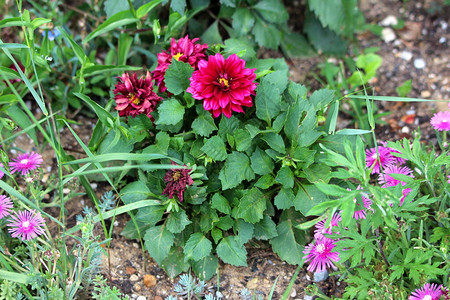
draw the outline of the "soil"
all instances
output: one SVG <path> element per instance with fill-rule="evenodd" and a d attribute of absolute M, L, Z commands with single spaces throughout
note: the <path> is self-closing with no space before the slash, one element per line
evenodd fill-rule
<path fill-rule="evenodd" d="M 383 63 L 378 72 L 378 76 L 370 82 L 378 95 L 397 96 L 396 88 L 408 79 L 412 80 L 412 90 L 407 96 L 411 97 L 440 100 L 447 100 L 450 92 L 448 51 L 447 46 L 450 35 L 447 22 L 449 14 L 448 6 L 445 10 L 433 11 L 435 1 L 417 1 L 363 0 L 360 5 L 368 23 L 379 24 L 392 14 L 397 20 L 405 20 L 405 29 L 395 31 L 395 39 L 387 43 L 379 37 L 367 32 L 357 35 L 360 48 L 379 47 L 377 54 L 383 58 Z M 142 295 L 147 299 L 161 299 L 174 294 L 174 285 L 178 282 L 178 278 L 170 279 L 165 273 L 142 248 L 138 241 L 126 239 L 119 235 L 129 218 L 122 215 L 116 219 L 111 247 L 107 250 L 109 259 L 105 256 L 103 273 L 111 285 L 117 286 L 123 293 L 135 298 Z M 220 264 L 220 291 L 226 299 L 240 299 L 239 294 L 244 287 L 267 298 L 276 279 L 278 278 L 273 299 L 280 299 L 297 268 L 282 261 L 270 249 L 248 247 L 248 267 L 236 267 Z M 404 137 L 410 138 L 413 131 L 420 128 L 424 140 L 434 142 L 436 138 L 434 130 L 430 127 L 429 120 L 435 111 L 448 109 L 446 103 L 430 102 L 413 103 L 381 102 L 378 106 L 381 112 L 389 111 L 392 113 L 382 119 L 386 124 L 377 126 L 377 138 L 381 140 L 397 140 Z M 295 59 L 290 62 L 291 79 L 307 86 L 320 88 L 320 84 L 311 74 L 318 73 L 318 64 L 328 58 L 322 56 L 305 59 Z M 309 273 L 303 267 L 294 283 L 289 299 L 313 299 L 306 296 L 305 288 L 313 284 L 313 274 Z M 84 142 L 88 142 L 95 121 L 79 115 L 74 118 L 78 123 L 73 127 Z M 317 284 L 326 295 L 340 297 L 343 292 L 343 287 L 334 276 Z M 74 225 L 76 215 L 81 213 L 82 208 L 91 202 L 85 197 L 79 197 L 77 201 L 67 202 L 66 208 L 70 213 L 67 219 L 69 227 Z M 67 129 L 61 135 L 67 152 L 78 158 L 83 151 Z M 43 182 L 56 168 L 53 152 L 45 150 Z M 30 151 L 30 143 L 26 137 L 19 137 L 15 143 L 18 148 Z M 216 292 L 217 278 L 215 277 L 206 284 Z M 101 184 L 97 184 L 96 189 L 99 196 L 107 189 Z M 418 68 L 417 59 L 425 61 L 423 68 Z M 146 283 L 154 281 L 149 288 L 144 283 L 144 276 Z M 295 0 L 291 11 L 298 8 Z M 101 228 L 96 226 L 96 232 L 101 235 Z M 344 116 L 342 122 L 348 124 Z"/>

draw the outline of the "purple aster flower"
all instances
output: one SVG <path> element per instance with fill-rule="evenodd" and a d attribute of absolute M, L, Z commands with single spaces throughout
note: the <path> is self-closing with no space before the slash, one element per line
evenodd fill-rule
<path fill-rule="evenodd" d="M 32 170 L 34 170 L 38 168 L 43 161 L 42 156 L 39 154 L 32 152 L 30 153 L 21 154 L 15 159 L 13 159 L 13 161 L 9 163 L 11 170 L 11 174 L 15 173 L 16 172 L 20 172 L 21 175 L 26 175 Z"/>
<path fill-rule="evenodd" d="M 380 166 L 380 162 L 383 169 L 387 166 L 396 162 L 396 157 L 394 157 L 391 153 L 390 148 L 389 148 L 381 146 L 378 147 L 379 157 L 379 161 L 378 158 L 376 148 L 367 149 L 366 152 L 366 167 L 370 169 L 371 168 L 373 169 L 372 170 L 371 174 L 380 173 L 381 169 Z"/>
<path fill-rule="evenodd" d="M 5 173 L 1 171 L 0 172 L 0 179 L 3 178 L 3 177 Z M 0 167 L 4 168 L 4 166 L 1 162 L 0 165 Z"/>
<path fill-rule="evenodd" d="M 402 206 L 404 201 L 404 200 L 409 193 L 411 192 L 411 188 L 407 188 L 403 190 L 402 193 L 403 195 L 401 199 L 400 198 L 399 206 Z"/>
<path fill-rule="evenodd" d="M 388 165 L 384 170 L 384 174 L 379 174 L 379 178 L 378 179 L 380 185 L 384 188 L 392 186 L 395 186 L 401 183 L 403 186 L 407 184 L 406 183 L 396 179 L 395 179 L 389 175 L 392 174 L 400 174 L 408 176 L 412 178 L 415 178 L 412 174 L 412 170 L 407 167 L 402 167 L 395 165 Z"/>
<path fill-rule="evenodd" d="M 415 290 L 408 299 L 409 300 L 439 300 L 439 299 L 443 294 L 442 289 L 442 285 L 437 286 L 439 285 L 427 283 L 422 287 L 420 288 Z"/>
<path fill-rule="evenodd" d="M 394 158 L 395 162 L 397 165 L 401 165 L 405 163 L 405 159 L 400 157 L 398 157 L 394 155 L 392 155 L 394 153 L 402 153 L 398 151 L 397 150 L 390 147 L 387 147 L 387 142 L 381 142 L 381 144 L 389 150 L 393 158 Z"/>
<path fill-rule="evenodd" d="M 11 213 L 11 209 L 13 208 L 13 204 L 11 200 L 7 197 L 3 195 L 0 195 L 0 219 L 1 219 L 7 216 Z"/>
<path fill-rule="evenodd" d="M 183 195 L 185 190 L 188 185 L 192 185 L 193 181 L 189 174 L 190 169 L 171 169 L 167 171 L 164 180 L 167 184 L 162 194 L 167 196 L 172 199 L 176 191 L 179 202 L 183 202 Z M 176 165 L 176 163 L 172 161 L 172 165 Z"/>
<path fill-rule="evenodd" d="M 434 114 L 430 121 L 430 123 L 436 130 L 441 131 L 449 131 L 450 129 L 450 111 L 442 111 L 435 114 Z"/>
<path fill-rule="evenodd" d="M 37 212 L 34 210 L 27 211 L 19 211 L 12 215 L 7 226 L 12 227 L 8 230 L 13 238 L 20 238 L 24 241 L 27 240 L 27 241 L 35 238 L 39 235 L 43 235 L 44 231 L 43 227 L 45 223 L 45 221 L 39 212 Z"/>
<path fill-rule="evenodd" d="M 372 201 L 361 193 L 359 196 L 361 197 L 354 198 L 354 203 L 362 209 L 355 210 L 353 216 L 353 218 L 357 220 L 366 218 L 366 210 L 364 209 L 371 209 L 371 207 Z M 362 190 L 362 187 L 358 185 L 357 190 Z"/>
<path fill-rule="evenodd" d="M 333 240 L 326 238 L 318 238 L 314 243 L 310 243 L 310 244 L 304 248 L 306 249 L 302 252 L 307 255 L 302 258 L 307 260 L 305 262 L 310 262 L 307 270 L 311 272 L 320 272 L 325 271 L 327 267 L 335 268 L 333 262 L 337 262 L 340 260 L 339 256 L 339 252 L 332 251 L 335 245 Z"/>
<path fill-rule="evenodd" d="M 325 227 L 326 221 L 327 223 L 327 218 L 323 220 L 318 222 L 315 226 L 316 228 L 314 236 L 316 239 L 325 238 L 324 234 L 332 234 L 332 227 L 338 226 L 338 224 L 341 220 L 341 215 L 337 213 L 335 213 L 332 217 L 331 221 L 328 227 Z"/>

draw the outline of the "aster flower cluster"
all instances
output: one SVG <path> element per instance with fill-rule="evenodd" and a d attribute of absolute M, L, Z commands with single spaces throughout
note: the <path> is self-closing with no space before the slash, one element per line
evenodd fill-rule
<path fill-rule="evenodd" d="M 187 63 L 194 69 L 187 92 L 191 94 L 194 99 L 202 100 L 204 109 L 212 114 L 215 119 L 222 114 L 230 119 L 232 112 L 244 112 L 243 107 L 253 107 L 253 98 L 257 84 L 256 79 L 255 69 L 246 68 L 244 60 L 233 54 L 226 59 L 219 53 L 210 56 L 206 55 L 208 44 L 198 44 L 198 38 L 191 39 L 187 36 L 178 40 L 172 39 L 170 48 L 157 55 L 157 65 L 155 70 L 138 79 L 136 74 L 123 74 L 116 85 L 114 90 L 116 106 L 119 116 L 132 117 L 143 114 L 154 120 L 152 115 L 162 98 L 153 91 L 153 79 L 158 88 L 158 93 L 167 93 L 168 97 L 172 95 L 167 89 L 165 81 L 165 75 L 171 63 L 175 60 Z"/>
<path fill-rule="evenodd" d="M 339 252 L 333 249 L 336 247 L 335 240 L 328 238 L 325 234 L 332 235 L 330 234 L 335 234 L 339 235 L 339 233 L 333 233 L 332 228 L 337 226 L 342 219 L 340 214 L 335 213 L 331 218 L 329 226 L 325 227 L 327 219 L 322 220 L 315 225 L 315 234 L 314 236 L 315 240 L 307 246 L 304 249 L 303 253 L 306 254 L 303 258 L 305 262 L 309 262 L 308 271 L 313 272 L 322 272 L 329 268 L 336 268 L 333 262 L 337 262 L 340 260 L 339 256 Z"/>
<path fill-rule="evenodd" d="M 403 158 L 395 156 L 393 153 L 399 153 L 398 151 L 386 146 L 386 143 L 382 143 L 382 146 L 380 146 L 366 150 L 366 167 L 372 170 L 371 174 L 378 174 L 378 182 L 382 188 L 386 188 L 401 185 L 403 186 L 407 184 L 391 176 L 391 174 L 399 174 L 414 178 L 413 171 L 408 167 L 403 165 L 407 162 Z M 411 192 L 410 188 L 403 189 L 403 194 L 399 204 L 401 206 L 406 196 Z"/>

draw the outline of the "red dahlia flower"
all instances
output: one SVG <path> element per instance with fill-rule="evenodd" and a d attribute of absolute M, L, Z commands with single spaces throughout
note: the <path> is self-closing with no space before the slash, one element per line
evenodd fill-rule
<path fill-rule="evenodd" d="M 173 58 L 179 61 L 189 63 L 196 71 L 198 67 L 198 62 L 206 58 L 205 52 L 208 47 L 208 44 L 195 44 L 195 42 L 199 40 L 199 38 L 195 38 L 191 40 L 187 37 L 181 38 L 177 41 L 173 38 L 172 38 L 170 47 L 168 51 L 164 51 L 157 54 L 157 58 L 158 64 L 156 68 L 152 73 L 155 82 L 159 87 L 159 92 L 163 92 L 167 90 L 164 80 L 165 73 L 171 63 Z"/>
<path fill-rule="evenodd" d="M 203 100 L 204 109 L 210 111 L 216 119 L 222 113 L 230 119 L 232 111 L 243 112 L 242 106 L 251 107 L 253 105 L 251 96 L 255 94 L 255 90 L 257 85 L 254 81 L 256 77 L 254 69 L 245 68 L 245 61 L 241 59 L 234 53 L 226 59 L 218 52 L 215 56 L 209 56 L 208 61 L 201 61 L 198 66 L 199 70 L 195 71 L 190 79 L 191 84 L 187 91 L 192 94 L 194 99 Z"/>
<path fill-rule="evenodd" d="M 130 116 L 135 117 L 140 114 L 145 114 L 154 122 L 154 118 L 150 115 L 156 108 L 157 103 L 163 99 L 153 92 L 152 75 L 147 71 L 145 78 L 143 76 L 138 79 L 136 73 L 130 76 L 129 74 L 125 73 L 119 78 L 121 80 L 117 83 L 113 92 L 115 94 L 116 108 L 119 112 L 119 116 Z"/>
<path fill-rule="evenodd" d="M 182 202 L 183 200 L 183 195 L 185 190 L 188 185 L 192 185 L 193 181 L 189 174 L 190 169 L 171 169 L 167 171 L 164 180 L 167 184 L 162 194 L 167 196 L 172 199 L 176 191 L 179 201 Z M 177 164 L 172 161 L 172 166 Z"/>

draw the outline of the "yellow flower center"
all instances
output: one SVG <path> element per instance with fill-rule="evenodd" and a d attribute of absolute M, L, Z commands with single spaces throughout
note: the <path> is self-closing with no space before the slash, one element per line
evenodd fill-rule
<path fill-rule="evenodd" d="M 139 96 L 138 98 L 136 95 L 131 95 L 130 98 L 131 102 L 136 105 L 138 105 L 140 102 Z"/>
<path fill-rule="evenodd" d="M 177 54 L 173 55 L 173 58 L 177 60 L 178 62 L 180 58 L 180 57 L 184 55 L 183 53 L 179 52 Z"/>
<path fill-rule="evenodd" d="M 229 81 L 227 79 L 223 78 L 219 78 L 219 81 L 218 82 L 222 85 L 226 87 L 229 87 Z"/>
<path fill-rule="evenodd" d="M 178 181 L 181 177 L 182 173 L 181 175 L 181 172 L 177 171 L 172 175 L 172 177 L 174 181 Z"/>

